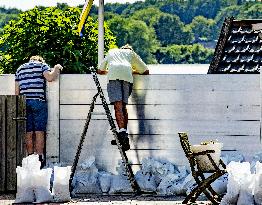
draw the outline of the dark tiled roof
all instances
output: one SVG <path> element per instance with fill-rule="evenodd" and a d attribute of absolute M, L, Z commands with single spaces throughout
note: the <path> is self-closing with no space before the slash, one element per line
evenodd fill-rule
<path fill-rule="evenodd" d="M 227 18 L 224 23 L 218 41 L 213 59 L 210 65 L 208 73 L 260 73 L 260 66 L 262 66 L 262 40 L 259 36 L 259 33 L 261 33 L 261 30 L 252 30 L 252 24 L 262 23 L 262 19 L 256 20 L 234 20 L 232 16 L 232 18 Z"/>

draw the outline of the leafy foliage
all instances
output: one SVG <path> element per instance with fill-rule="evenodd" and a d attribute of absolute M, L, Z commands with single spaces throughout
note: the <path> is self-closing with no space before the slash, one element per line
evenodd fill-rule
<path fill-rule="evenodd" d="M 165 14 L 161 14 L 156 20 L 153 24 L 154 29 L 155 29 L 158 40 L 160 41 L 162 46 L 166 46 L 170 44 L 188 44 L 192 42 L 193 38 L 192 33 L 190 36 L 190 31 L 184 29 L 184 24 L 180 21 L 179 17 L 175 15 Z"/>
<path fill-rule="evenodd" d="M 150 63 L 155 63 L 156 61 L 154 56 L 153 55 L 159 45 L 158 41 L 157 41 L 155 33 L 153 29 L 147 26 L 145 22 L 139 20 L 129 19 L 124 19 L 119 16 L 116 16 L 116 17 L 108 21 L 109 26 L 115 36 L 116 36 L 117 40 L 117 45 L 120 47 L 128 43 L 128 44 L 132 45 L 134 49 L 141 57 L 145 62 Z"/>
<path fill-rule="evenodd" d="M 157 51 L 156 56 L 158 63 L 163 64 L 174 64 L 193 63 L 199 63 L 201 64 L 210 62 L 212 58 L 214 50 L 205 48 L 200 44 L 195 44 L 193 45 L 173 45 L 162 48 L 161 48 Z"/>
<path fill-rule="evenodd" d="M 43 56 L 47 63 L 52 66 L 58 63 L 63 64 L 65 73 L 83 73 L 88 72 L 88 68 L 91 66 L 97 67 L 97 53 L 98 47 L 97 43 L 98 39 L 98 23 L 93 21 L 91 17 L 89 17 L 85 26 L 85 35 L 81 40 L 76 30 L 79 21 L 80 11 L 78 8 L 67 8 L 63 6 L 64 11 L 55 7 L 43 8 L 36 8 L 20 14 L 18 19 L 10 21 L 4 28 L 3 34 L 0 39 L 0 44 L 2 60 L 0 62 L 0 68 L 6 73 L 14 73 L 20 64 L 25 62 L 33 55 L 39 55 Z M 106 24 L 105 27 L 105 52 L 110 48 L 115 46 L 115 39 Z"/>
<path fill-rule="evenodd" d="M 198 16 L 193 19 L 191 24 L 188 25 L 194 34 L 195 42 L 206 41 L 211 41 L 216 38 L 216 31 L 217 29 L 215 21 L 211 19 L 206 19 L 206 18 L 202 16 Z"/>

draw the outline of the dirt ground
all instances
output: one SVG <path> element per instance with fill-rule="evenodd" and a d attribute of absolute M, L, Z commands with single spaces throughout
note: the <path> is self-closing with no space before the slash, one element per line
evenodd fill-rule
<path fill-rule="evenodd" d="M 182 199 L 183 201 L 184 197 L 165 196 L 135 196 L 127 195 L 129 196 L 117 195 L 110 195 L 112 196 L 104 195 L 86 195 L 81 197 L 72 199 L 70 202 L 62 203 L 44 203 L 46 204 L 55 205 L 60 204 L 81 205 L 177 205 L 182 204 Z M 15 195 L 11 194 L 7 195 L 0 195 L 0 204 L 3 205 L 9 205 L 13 203 L 15 199 Z M 210 205 L 213 204 L 207 201 L 198 201 L 195 203 L 191 203 L 191 205 Z"/>

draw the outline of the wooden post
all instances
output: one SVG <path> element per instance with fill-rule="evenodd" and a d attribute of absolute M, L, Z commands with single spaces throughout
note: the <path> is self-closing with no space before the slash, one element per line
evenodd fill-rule
<path fill-rule="evenodd" d="M 15 190 L 16 188 L 16 160 L 17 162 L 16 153 L 16 121 L 12 119 L 17 118 L 16 111 L 16 96 L 7 96 L 6 101 L 7 108 L 6 119 L 7 123 L 6 130 L 6 145 L 7 143 L 6 150 L 6 178 L 7 182 L 6 186 L 7 190 Z"/>
<path fill-rule="evenodd" d="M 0 192 L 6 191 L 5 190 L 5 180 L 6 176 L 5 175 L 6 164 L 6 160 L 5 143 L 6 145 L 5 126 L 6 128 L 5 121 L 6 115 L 5 111 L 6 97 L 4 96 L 0 96 Z"/>
<path fill-rule="evenodd" d="M 104 0 L 99 0 L 99 4 L 98 17 L 98 22 L 99 20 L 98 27 L 98 64 L 99 66 L 102 61 L 104 57 Z"/>
<path fill-rule="evenodd" d="M 60 97 L 59 78 L 57 80 L 49 83 L 47 83 L 47 91 L 48 111 L 48 121 L 47 125 L 46 144 L 46 154 L 47 162 L 52 162 L 50 163 L 59 162 L 59 151 L 60 143 L 59 145 L 60 130 L 59 132 L 60 126 L 60 122 L 59 124 L 60 116 L 60 106 L 59 102 Z"/>
<path fill-rule="evenodd" d="M 26 155 L 26 151 L 24 138 L 26 134 L 26 120 L 18 120 L 17 123 L 17 165 L 20 166 L 22 165 L 22 160 Z M 17 116 L 20 117 L 26 117 L 26 101 L 25 96 L 17 96 Z"/>

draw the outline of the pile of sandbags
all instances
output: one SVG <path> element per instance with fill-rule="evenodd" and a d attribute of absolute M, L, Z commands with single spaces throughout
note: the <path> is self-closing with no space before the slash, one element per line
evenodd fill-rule
<path fill-rule="evenodd" d="M 250 204 L 248 205 L 257 204 L 262 204 L 262 164 L 259 162 L 256 163 L 256 169 L 255 173 L 252 173 L 251 170 L 250 163 L 248 162 L 235 162 L 231 161 L 227 166 L 228 176 L 228 180 L 227 191 L 226 195 L 222 198 L 221 205 L 243 205 Z"/>
<path fill-rule="evenodd" d="M 54 175 L 53 189 L 53 193 L 51 193 L 51 185 L 50 187 L 51 177 L 53 172 L 52 168 L 40 169 L 41 164 L 39 160 L 39 155 L 30 155 L 22 160 L 22 167 L 18 166 L 16 169 L 17 177 L 17 191 L 15 203 L 33 203 L 33 202 L 37 203 L 52 202 L 55 198 L 58 201 L 66 201 L 70 200 L 69 185 L 69 178 L 71 171 L 71 167 L 54 167 L 55 170 Z M 60 192 L 56 190 L 63 190 L 61 193 L 68 192 L 61 197 L 59 196 Z M 67 174 L 63 171 L 57 172 L 57 169 L 62 170 L 66 170 Z M 67 178 L 64 177 L 67 176 Z"/>
<path fill-rule="evenodd" d="M 97 168 L 96 167 L 95 162 L 95 158 L 96 157 L 92 156 L 87 159 L 77 168 L 76 173 L 74 177 L 73 184 L 74 189 L 73 190 L 73 195 L 77 194 L 86 193 L 102 193 L 99 182 L 99 173 Z"/>
<path fill-rule="evenodd" d="M 40 203 L 52 201 L 53 197 L 50 191 L 50 180 L 52 173 L 52 169 L 49 168 L 40 170 L 41 163 L 40 163 L 38 155 L 29 155 L 29 156 L 23 159 L 22 162 L 22 167 L 18 166 L 16 169 L 17 177 L 17 191 L 15 203 L 31 203 L 33 202 Z"/>

